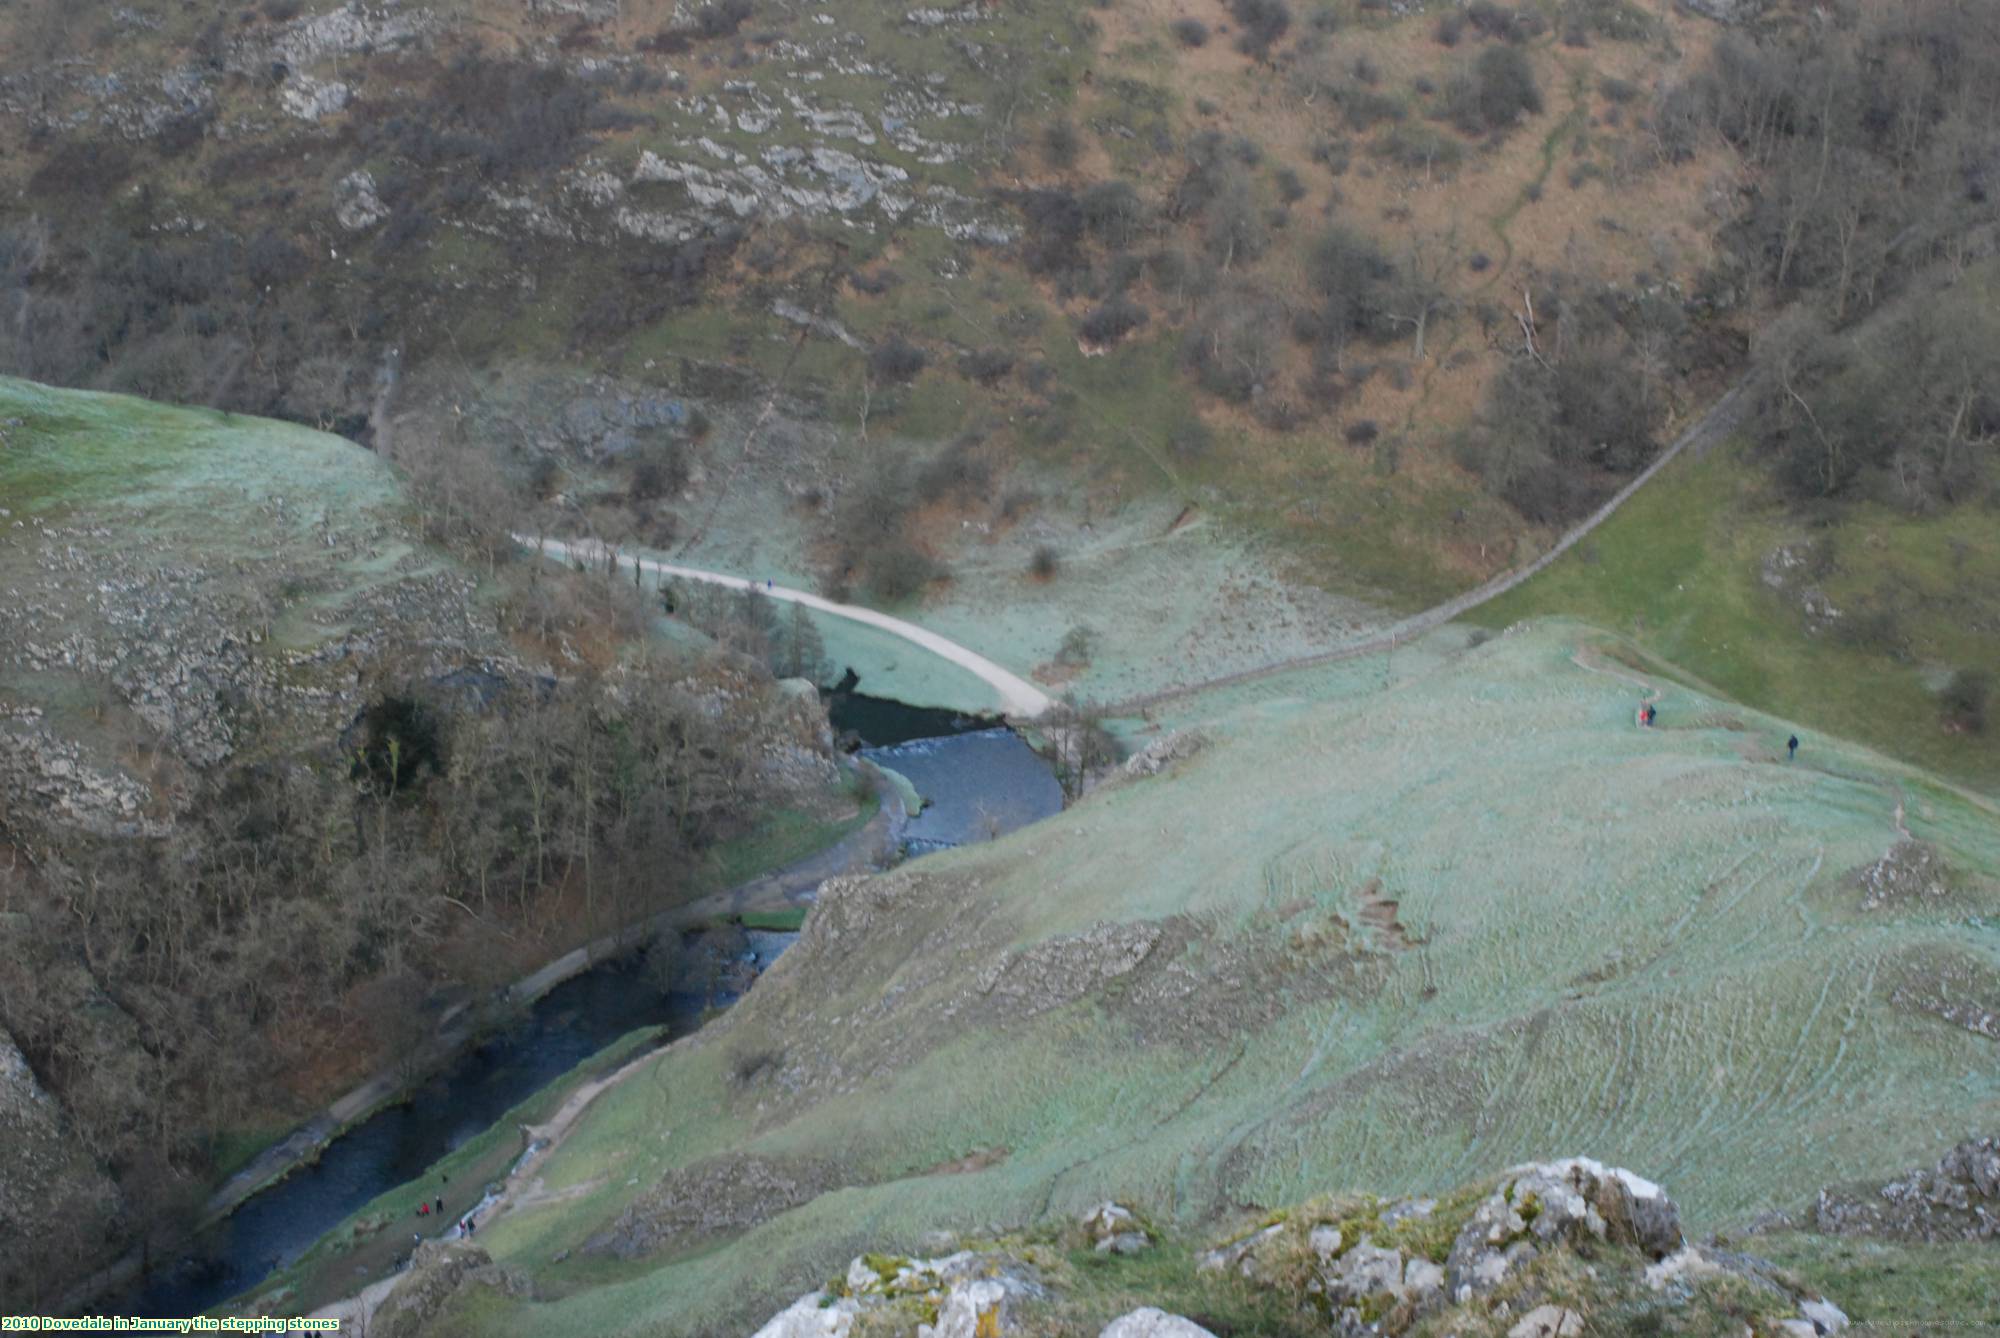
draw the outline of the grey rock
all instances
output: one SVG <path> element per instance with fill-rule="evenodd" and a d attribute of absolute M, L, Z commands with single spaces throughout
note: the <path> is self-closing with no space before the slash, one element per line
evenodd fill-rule
<path fill-rule="evenodd" d="M 1202 1252 L 1197 1258 L 1197 1266 L 1200 1271 L 1234 1270 L 1246 1277 L 1254 1277 L 1257 1271 L 1255 1253 L 1257 1247 L 1283 1232 L 1283 1224 L 1274 1224 L 1249 1235 Z"/>
<path fill-rule="evenodd" d="M 1508 1330 L 1508 1338 L 1580 1338 L 1584 1327 L 1581 1315 L 1574 1310 L 1550 1304 L 1544 1304 L 1534 1308 Z"/>
<path fill-rule="evenodd" d="M 474 1272 L 491 1267 L 491 1257 L 482 1246 L 435 1240 L 422 1242 L 413 1253 L 409 1270 L 377 1309 L 370 1325 L 370 1333 L 379 1333 L 388 1338 L 412 1338 L 423 1330 Z"/>
<path fill-rule="evenodd" d="M 707 1238 L 719 1233 L 746 1229 L 803 1203 L 843 1182 L 837 1165 L 819 1160 L 784 1161 L 755 1157 L 726 1155 L 673 1170 L 626 1208 L 610 1226 L 589 1241 L 587 1248 L 593 1253 L 611 1253 L 624 1258 L 641 1257 L 669 1244 Z"/>
<path fill-rule="evenodd" d="M 1821 1191 L 1814 1208 L 1814 1228 L 1826 1234 L 1869 1235 L 1920 1241 L 1987 1240 L 2000 1236 L 2000 1138 L 1988 1137 L 1960 1142 L 1931 1167 L 1912 1170 L 1877 1187 Z"/>
<path fill-rule="evenodd" d="M 1400 1294 L 1406 1261 L 1400 1251 L 1378 1247 L 1364 1239 L 1343 1253 L 1325 1273 L 1323 1280 L 1329 1296 L 1337 1302 L 1352 1302 L 1384 1294 Z"/>
<path fill-rule="evenodd" d="M 1101 1331 L 1099 1338 L 1216 1338 L 1213 1333 L 1195 1322 L 1152 1307 L 1143 1307 L 1116 1318 Z"/>
<path fill-rule="evenodd" d="M 977 992 L 1020 1013 L 1031 1016 L 1082 997 L 1104 983 L 1133 971 L 1146 957 L 1162 933 L 1159 925 L 1143 923 L 1099 923 L 1080 933 L 1043 941 L 993 960 L 980 974 L 975 985 Z"/>
<path fill-rule="evenodd" d="M 1420 1305 L 1426 1305 L 1443 1294 L 1445 1281 L 1445 1271 L 1443 1267 L 1426 1259 L 1413 1257 L 1407 1260 L 1402 1285 L 1403 1294 L 1418 1301 Z"/>
<path fill-rule="evenodd" d="M 1544 1248 L 1592 1239 L 1636 1246 L 1656 1260 L 1679 1249 L 1682 1237 L 1676 1208 L 1660 1187 L 1620 1168 L 1609 1168 L 1586 1157 L 1528 1165 L 1509 1170 L 1495 1193 L 1480 1203 L 1457 1237 L 1446 1265 L 1446 1286 L 1456 1301 L 1492 1290 L 1518 1266 Z"/>
<path fill-rule="evenodd" d="M 1135 1215 L 1128 1209 L 1114 1202 L 1106 1201 L 1093 1208 L 1080 1219 L 1080 1224 L 1093 1241 L 1100 1241 L 1127 1232 L 1142 1230 Z"/>
<path fill-rule="evenodd" d="M 981 7 L 975 3 L 948 10 L 939 8 L 922 8 L 908 11 L 905 16 L 905 22 L 922 27 L 938 27 L 949 24 L 977 22 L 982 16 Z"/>
<path fill-rule="evenodd" d="M 810 329 L 815 333 L 834 339 L 850 348 L 865 352 L 869 349 L 867 343 L 855 335 L 837 320 L 810 312 L 788 299 L 778 298 L 772 304 L 773 314 L 790 323 Z"/>
<path fill-rule="evenodd" d="M 262 73 L 275 61 L 299 71 L 325 60 L 369 50 L 381 50 L 416 45 L 439 27 L 438 19 L 428 11 L 413 7 L 370 9 L 356 2 L 324 13 L 306 15 L 285 25 L 274 39 L 249 38 L 235 49 L 231 63 L 240 68 Z"/>
<path fill-rule="evenodd" d="M 1430 1198 L 1414 1198 L 1399 1201 L 1382 1213 L 1381 1220 L 1385 1226 L 1394 1225 L 1407 1220 L 1421 1220 L 1429 1218 L 1435 1210 L 1437 1200 Z"/>
<path fill-rule="evenodd" d="M 1150 777 L 1199 752 L 1208 745 L 1208 737 L 1198 730 L 1186 729 L 1174 731 L 1152 742 L 1128 759 L 1123 766 L 1123 773 L 1129 777 Z"/>
<path fill-rule="evenodd" d="M 1917 840 L 1899 840 L 1877 861 L 1862 870 L 1858 878 L 1863 891 L 1862 909 L 1871 911 L 1896 902 L 1936 900 L 1950 891 L 1949 869 L 1935 847 Z"/>
<path fill-rule="evenodd" d="M 43 1088 L 10 1034 L 0 1028 L 0 1238 L 16 1244 L 33 1239 L 59 1224 L 100 1226 L 118 1210 L 116 1192 L 72 1132 L 60 1104 Z M 0 952 L 8 946 L 0 939 Z"/>
<path fill-rule="evenodd" d="M 318 121 L 344 110 L 352 100 L 352 89 L 345 83 L 334 81 L 322 81 L 306 75 L 299 75 L 288 80 L 279 91 L 280 104 L 289 115 L 301 120 Z"/>
<path fill-rule="evenodd" d="M 822 1291 L 805 1294 L 757 1330 L 752 1338 L 845 1338 L 852 1330 L 861 1305 L 852 1298 L 831 1298 Z"/>
<path fill-rule="evenodd" d="M 951 1288 L 939 1310 L 936 1325 L 919 1327 L 919 1338 L 983 1338 L 987 1334 L 1017 1332 L 1009 1313 L 1010 1294 L 1002 1282 L 992 1279 L 977 1279 L 958 1283 Z"/>
<path fill-rule="evenodd" d="M 376 183 L 371 173 L 363 169 L 357 169 L 341 179 L 335 189 L 334 206 L 336 220 L 347 231 L 361 231 L 373 226 L 387 217 L 389 211 L 377 193 Z"/>

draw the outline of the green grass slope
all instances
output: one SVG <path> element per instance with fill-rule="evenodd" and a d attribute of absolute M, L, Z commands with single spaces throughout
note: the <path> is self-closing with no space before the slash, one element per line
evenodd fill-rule
<path fill-rule="evenodd" d="M 1472 615 L 1495 628 L 1525 617 L 1567 614 L 1616 630 L 1650 653 L 1734 697 L 1825 732 L 1847 736 L 1990 793 L 2000 791 L 2000 727 L 1974 732 L 1953 728 L 1942 711 L 1939 693 L 1956 670 L 2000 664 L 2000 549 L 1989 510 L 1969 505 L 1932 517 L 1914 517 L 1875 504 L 1854 503 L 1836 526 L 1816 529 L 1771 495 L 1769 480 L 1735 448 L 1676 463 L 1584 543 L 1535 579 Z M 1808 592 L 1818 593 L 1840 616 L 1814 618 L 1803 607 Z M 1800 567 L 1786 570 L 1769 561 L 1783 547 L 1799 555 Z"/>
<path fill-rule="evenodd" d="M 223 528 L 253 520 L 258 505 L 288 491 L 311 498 L 320 510 L 371 509 L 399 502 L 398 488 L 388 468 L 342 439 L 291 423 L 206 409 L 177 407 L 128 396 L 65 390 L 13 378 L 0 378 L 0 424 L 7 432 L 8 450 L 0 458 L 0 485 L 16 518 L 34 514 L 50 520 L 76 509 L 117 506 L 123 519 L 172 525 L 169 536 L 204 531 L 217 541 L 227 536 Z M 157 531 L 137 530 L 134 537 L 159 537 Z M 209 524 L 190 524 L 198 514 Z M 199 512 L 185 505 L 198 500 Z"/>
<path fill-rule="evenodd" d="M 2000 832 L 1989 809 L 1865 748 L 1815 738 L 1795 765 L 1782 760 L 1789 723 L 1669 684 L 1655 732 L 1634 727 L 1638 686 L 1584 625 L 1553 621 L 1428 661 L 1331 700 L 1268 695 L 1209 725 L 1211 745 L 1154 778 L 1121 780 L 1041 826 L 826 891 L 802 939 L 740 1007 L 597 1101 L 516 1206 L 481 1229 L 478 1242 L 534 1278 L 540 1300 L 478 1294 L 460 1320 L 488 1333 L 741 1332 L 866 1249 L 912 1249 L 929 1228 L 980 1230 L 1043 1222 L 1113 1196 L 1170 1225 L 1360 1185 L 1438 1191 L 1532 1157 L 1586 1153 L 1671 1183 L 1692 1231 L 1795 1203 L 1829 1180 L 1880 1175 L 1922 1160 L 2000 1114 L 1993 1041 L 1941 1015 L 2000 1009 Z M 1952 872 L 1938 894 L 1865 908 L 1856 876 L 1899 841 L 1898 808 L 1912 835 L 1938 849 Z"/>
<path fill-rule="evenodd" d="M 270 747 L 330 738 L 360 666 L 439 644 L 490 645 L 492 628 L 470 597 L 475 583 L 417 533 L 402 486 L 389 466 L 349 441 L 293 424 L 0 378 L 0 583 L 10 594 L 0 613 L 0 703 L 39 711 L 39 724 L 80 743 L 98 766 L 132 768 L 138 751 L 176 753 L 203 766 L 254 736 Z"/>

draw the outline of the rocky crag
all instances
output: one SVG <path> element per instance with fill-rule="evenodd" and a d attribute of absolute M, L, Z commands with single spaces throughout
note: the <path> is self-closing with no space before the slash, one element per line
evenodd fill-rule
<path fill-rule="evenodd" d="M 1629 1171 L 1579 1157 L 1515 1167 L 1498 1178 L 1432 1198 L 1322 1197 L 1205 1242 L 1176 1239 L 1122 1204 L 1104 1202 L 1065 1226 L 986 1238 L 937 1234 L 934 1255 L 862 1254 L 824 1285 L 797 1298 L 756 1330 L 756 1338 L 1217 1338 L 1218 1333 L 1335 1334 L 1350 1338 L 1445 1334 L 1522 1338 L 1572 1338 L 1603 1332 L 1753 1333 L 1778 1338 L 1825 1338 L 1849 1328 L 1843 1308 L 1788 1271 L 1755 1256 L 1685 1239 L 1677 1207 L 1661 1187 Z M 407 1274 L 374 1299 L 373 1322 L 394 1333 L 417 1332 L 455 1300 L 485 1289 L 528 1300 L 534 1287 L 474 1245 L 424 1246 Z"/>

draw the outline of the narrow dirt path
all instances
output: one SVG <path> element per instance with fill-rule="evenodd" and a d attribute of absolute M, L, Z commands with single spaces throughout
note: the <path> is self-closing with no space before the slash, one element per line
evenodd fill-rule
<path fill-rule="evenodd" d="M 1656 704 L 1662 699 L 1663 691 L 1659 686 L 1640 676 L 1610 666 L 1602 662 L 1602 657 L 1581 644 L 1572 654 L 1571 661 L 1584 671 L 1618 678 L 1639 687 L 1644 693 L 1640 700 L 1639 709 Z M 1634 722 L 1644 726 L 1644 721 L 1641 717 Z"/>
<path fill-rule="evenodd" d="M 545 555 L 597 564 L 621 563 L 661 576 L 707 583 L 744 591 L 755 590 L 776 601 L 800 604 L 817 611 L 884 630 L 969 671 L 992 687 L 999 697 L 1002 711 L 1010 717 L 1033 719 L 1050 710 L 1054 700 L 1026 680 L 972 650 L 917 625 L 865 607 L 838 603 L 805 591 L 636 556 L 630 556 L 594 538 L 567 542 L 515 533 L 515 541 Z"/>
<path fill-rule="evenodd" d="M 1359 642 L 1189 684 L 1144 694 L 1105 706 L 1105 715 L 1130 718 L 1164 702 L 1297 670 L 1318 667 L 1394 649 L 1510 591 L 1542 572 L 1607 520 L 1683 453 L 1704 454 L 1734 431 L 1748 413 L 1752 377 L 1744 377 L 1726 392 L 1655 460 L 1589 516 L 1565 533 L 1551 548 L 1533 560 Z"/>
<path fill-rule="evenodd" d="M 1901 786 L 1891 779 L 1871 777 L 1861 774 L 1818 767 L 1805 767 L 1801 769 L 1838 779 L 1850 780 L 1886 789 L 1895 801 L 1892 816 L 1892 824 L 1901 841 L 1910 841 L 1914 839 L 1906 823 L 1906 807 Z M 1644 689 L 1648 694 L 1641 699 L 1641 705 L 1657 703 L 1661 699 L 1662 689 L 1648 680 L 1605 664 L 1601 655 L 1580 644 L 1571 657 L 1573 663 L 1586 671 L 1616 677 Z M 1773 753 L 1769 760 L 1776 760 Z"/>
<path fill-rule="evenodd" d="M 1683 453 L 1704 454 L 1738 427 L 1748 412 L 1751 376 L 1737 382 L 1639 474 L 1537 558 L 1359 642 L 1128 698 L 1104 706 L 1106 716 L 1131 717 L 1168 701 L 1293 671 L 1323 666 L 1391 650 L 1511 591 L 1547 568 L 1607 520 Z M 1053 706 L 1053 700 L 1034 685 L 980 654 L 912 623 L 861 606 L 839 604 L 804 591 L 766 584 L 761 588 L 769 597 L 883 629 L 970 671 L 997 691 L 1005 714 L 1022 719 L 1038 718 Z M 626 554 L 594 538 L 568 542 L 515 533 L 515 541 L 545 555 L 598 563 L 633 563 L 642 571 L 742 590 L 759 589 L 757 581 Z"/>
<path fill-rule="evenodd" d="M 580 1084 L 551 1118 L 540 1125 L 520 1125 L 524 1150 L 499 1186 L 468 1214 L 475 1227 L 470 1239 L 458 1224 L 436 1239 L 442 1242 L 470 1240 L 476 1243 L 478 1228 L 504 1213 L 575 1195 L 571 1191 L 543 1192 L 538 1173 L 551 1155 L 565 1143 L 585 1111 L 603 1094 L 616 1088 L 659 1059 L 662 1050 L 652 1050 L 633 1059 L 610 1074 Z M 406 1269 L 376 1282 L 356 1294 L 314 1310 L 310 1317 L 341 1320 L 342 1329 L 366 1336 L 375 1313 L 413 1272 Z"/>
<path fill-rule="evenodd" d="M 1560 146 L 1576 134 L 1588 117 L 1586 95 L 1590 70 L 1586 65 L 1568 66 L 1569 78 L 1567 86 L 1571 108 L 1545 137 L 1541 146 L 1542 166 L 1535 178 L 1518 192 L 1500 212 L 1488 218 L 1486 223 L 1501 245 L 1502 255 L 1475 291 L 1485 292 L 1511 271 L 1516 253 L 1508 231 L 1523 208 L 1539 199 L 1553 168 Z M 1539 45 L 1546 49 L 1554 44 L 1552 36 Z"/>

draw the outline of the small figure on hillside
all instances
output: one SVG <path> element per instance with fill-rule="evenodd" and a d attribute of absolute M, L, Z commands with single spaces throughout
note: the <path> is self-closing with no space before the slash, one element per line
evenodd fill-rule
<path fill-rule="evenodd" d="M 767 577 L 767 593 L 770 593 L 774 591 L 774 580 Z"/>
<path fill-rule="evenodd" d="M 469 1237 L 474 1234 L 476 1226 L 476 1221 L 472 1216 L 468 1215 L 463 1224 L 465 1233 Z"/>
<path fill-rule="evenodd" d="M 1647 711 L 1647 722 L 1650 727 L 1657 723 L 1657 704 L 1649 704 Z"/>
<path fill-rule="evenodd" d="M 1795 760 L 1800 741 L 1795 733 L 1788 739 L 1788 761 Z"/>
<path fill-rule="evenodd" d="M 415 1214 L 420 1217 L 427 1216 L 430 1211 L 430 1205 L 427 1203 L 420 1203 Z"/>
<path fill-rule="evenodd" d="M 444 1212 L 444 1201 L 441 1195 L 435 1199 L 435 1206 L 434 1210 L 437 1215 L 442 1216 Z"/>

